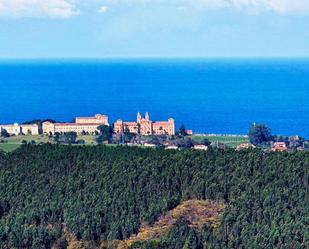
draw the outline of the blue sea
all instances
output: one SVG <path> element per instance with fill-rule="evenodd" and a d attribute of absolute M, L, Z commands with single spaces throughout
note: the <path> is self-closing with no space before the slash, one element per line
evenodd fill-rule
<path fill-rule="evenodd" d="M 165 120 L 170 117 L 175 118 L 177 127 L 182 124 L 197 133 L 238 134 L 247 134 L 248 128 L 253 122 L 266 124 L 271 127 L 274 134 L 292 135 L 297 134 L 309 138 L 309 60 L 285 59 L 280 60 L 270 59 L 257 60 L 246 59 L 180 60 L 50 60 L 0 61 L 0 92 L 1 96 L 0 123 L 22 122 L 28 120 L 50 118 L 61 121 L 70 121 L 76 116 L 100 113 L 109 115 L 111 123 L 119 118 L 130 121 L 136 120 L 136 113 L 148 111 L 152 120 Z"/>

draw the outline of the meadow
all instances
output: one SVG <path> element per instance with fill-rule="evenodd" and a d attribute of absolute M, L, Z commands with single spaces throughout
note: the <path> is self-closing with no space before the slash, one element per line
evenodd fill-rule
<path fill-rule="evenodd" d="M 48 136 L 42 135 L 29 135 L 25 136 L 12 136 L 8 138 L 2 139 L 3 143 L 0 143 L 0 150 L 2 150 L 6 152 L 10 152 L 13 151 L 21 146 L 25 141 L 28 143 L 35 142 L 36 144 L 43 143 L 54 143 L 53 139 L 49 138 Z M 77 140 L 84 140 L 86 145 L 95 145 L 97 144 L 94 139 L 94 136 L 90 135 L 85 135 L 83 136 L 79 135 L 78 137 L 77 135 Z"/>
<path fill-rule="evenodd" d="M 237 146 L 242 143 L 247 143 L 249 142 L 249 138 L 245 136 L 237 135 L 194 135 L 190 137 L 197 142 L 201 142 L 202 140 L 207 139 L 211 142 L 217 142 L 226 144 L 228 147 L 232 147 L 233 148 Z"/>
<path fill-rule="evenodd" d="M 43 143 L 54 143 L 54 141 L 47 136 L 43 135 L 28 135 L 26 136 L 14 136 L 4 139 L 2 139 L 3 143 L 0 143 L 0 150 L 7 152 L 13 151 L 21 146 L 24 141 L 28 143 L 35 142 L 36 144 Z M 194 135 L 190 137 L 196 142 L 200 142 L 204 139 L 208 139 L 211 142 L 217 142 L 226 144 L 229 147 L 234 148 L 238 145 L 242 143 L 249 143 L 248 137 L 243 136 L 225 135 L 198 135 Z M 91 135 L 79 135 L 76 140 L 84 140 L 86 145 L 96 145 L 95 137 Z"/>

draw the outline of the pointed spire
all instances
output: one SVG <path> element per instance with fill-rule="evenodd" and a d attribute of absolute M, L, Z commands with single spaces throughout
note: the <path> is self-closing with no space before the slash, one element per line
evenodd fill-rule
<path fill-rule="evenodd" d="M 148 120 L 149 120 L 149 115 L 147 111 L 145 114 L 145 119 Z"/>
<path fill-rule="evenodd" d="M 140 112 L 138 112 L 137 115 L 137 122 L 139 123 L 142 117 L 141 116 Z"/>

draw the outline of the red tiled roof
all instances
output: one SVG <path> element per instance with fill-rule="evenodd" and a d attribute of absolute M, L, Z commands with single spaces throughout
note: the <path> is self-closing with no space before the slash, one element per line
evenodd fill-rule
<path fill-rule="evenodd" d="M 195 145 L 194 147 L 199 148 L 206 148 L 208 146 L 201 144 L 197 144 L 199 145 Z"/>
<path fill-rule="evenodd" d="M 276 142 L 274 145 L 273 150 L 276 151 L 286 151 L 287 149 L 286 143 L 284 142 Z"/>
<path fill-rule="evenodd" d="M 286 146 L 286 143 L 284 142 L 275 142 L 275 144 L 273 145 L 278 146 Z"/>

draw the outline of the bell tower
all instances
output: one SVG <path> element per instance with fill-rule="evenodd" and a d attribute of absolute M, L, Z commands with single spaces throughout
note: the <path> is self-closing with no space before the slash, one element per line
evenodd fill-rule
<path fill-rule="evenodd" d="M 141 123 L 140 122 L 142 118 L 140 112 L 138 112 L 137 115 L 137 123 Z"/>
<path fill-rule="evenodd" d="M 149 120 L 149 115 L 147 111 L 145 114 L 145 118 L 148 122 Z"/>

